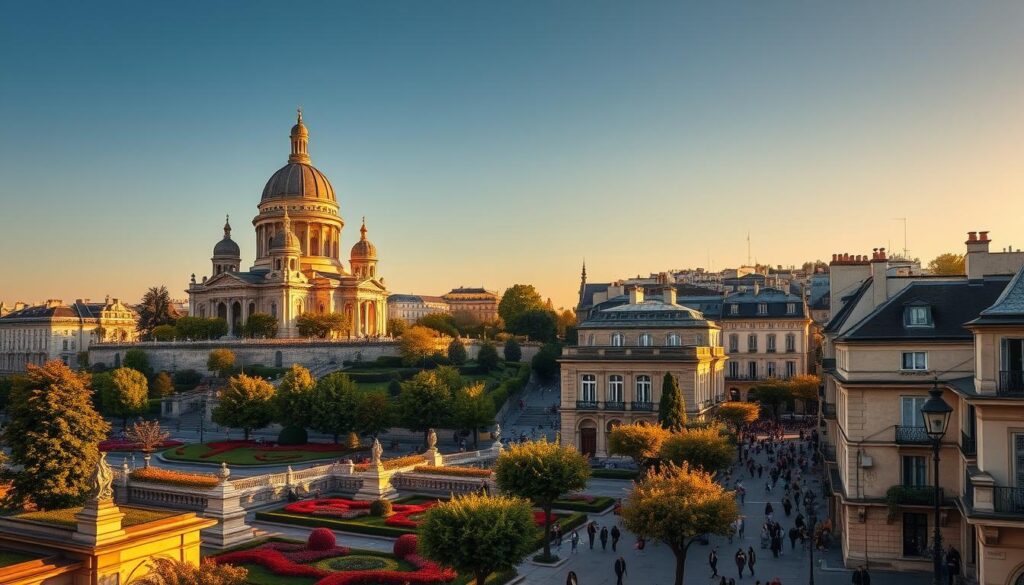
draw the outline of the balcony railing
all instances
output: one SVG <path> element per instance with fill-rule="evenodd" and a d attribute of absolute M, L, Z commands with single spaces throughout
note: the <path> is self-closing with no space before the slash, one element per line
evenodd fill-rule
<path fill-rule="evenodd" d="M 625 402 L 621 401 L 605 401 L 604 404 L 604 410 L 612 410 L 621 411 L 625 410 Z"/>
<path fill-rule="evenodd" d="M 976 438 L 967 434 L 968 433 L 961 431 L 961 437 L 960 448 L 962 453 L 965 455 L 971 456 L 976 454 Z"/>
<path fill-rule="evenodd" d="M 999 382 L 997 389 L 997 395 L 1004 396 L 1015 396 L 1024 397 L 1024 371 L 1017 371 L 1013 370 L 1007 371 L 1000 371 Z"/>
<path fill-rule="evenodd" d="M 631 402 L 631 410 L 636 411 L 654 411 L 654 402 Z"/>
<path fill-rule="evenodd" d="M 993 488 L 993 506 L 996 513 L 1020 515 L 1024 515 L 1024 488 L 1006 487 L 999 487 L 997 486 Z"/>
<path fill-rule="evenodd" d="M 896 426 L 895 431 L 895 442 L 899 444 L 930 444 L 931 442 L 924 426 Z"/>
<path fill-rule="evenodd" d="M 578 400 L 576 403 L 576 410 L 598 410 L 598 401 L 594 401 Z"/>
<path fill-rule="evenodd" d="M 836 419 L 836 406 L 834 403 L 822 402 L 821 405 L 824 418 L 829 419 Z"/>

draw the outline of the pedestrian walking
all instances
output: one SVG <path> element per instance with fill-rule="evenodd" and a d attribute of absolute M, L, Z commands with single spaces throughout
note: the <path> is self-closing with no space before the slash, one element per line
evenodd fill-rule
<path fill-rule="evenodd" d="M 602 548 L 602 550 L 606 550 L 609 534 L 607 527 L 602 527 L 600 532 L 600 536 L 599 536 Z"/>
<path fill-rule="evenodd" d="M 627 574 L 626 563 L 624 558 L 620 556 L 614 563 L 614 570 L 617 578 L 616 585 L 623 585 L 623 577 Z"/>
<path fill-rule="evenodd" d="M 792 505 L 789 500 L 788 498 L 783 501 L 784 514 L 785 512 L 786 517 L 790 517 L 792 509 Z"/>
<path fill-rule="evenodd" d="M 868 572 L 862 564 L 852 575 L 852 583 L 855 585 L 870 585 L 870 576 Z"/>
<path fill-rule="evenodd" d="M 766 517 L 770 518 L 773 513 L 774 510 L 772 505 L 771 502 L 767 502 L 765 506 L 765 510 L 764 513 Z"/>
<path fill-rule="evenodd" d="M 610 533 L 611 535 L 611 539 L 613 552 L 617 552 L 617 544 L 621 536 L 621 533 L 618 526 L 613 526 Z"/>
<path fill-rule="evenodd" d="M 569 571 L 567 576 L 566 585 L 579 585 L 577 576 L 574 571 Z"/>
<path fill-rule="evenodd" d="M 597 534 L 597 526 L 595 521 L 591 521 L 587 527 L 587 531 L 589 542 L 589 547 L 592 551 L 594 547 L 595 538 Z"/>
<path fill-rule="evenodd" d="M 577 554 L 578 550 L 578 546 L 580 538 L 577 530 L 573 530 L 570 540 L 571 542 L 571 554 Z"/>
<path fill-rule="evenodd" d="M 744 516 L 740 515 L 737 521 L 737 531 L 740 539 L 744 539 L 745 525 L 745 521 Z"/>
<path fill-rule="evenodd" d="M 718 576 L 717 567 L 718 562 L 717 549 L 714 549 L 710 552 L 708 560 L 712 573 L 710 577 L 711 578 Z"/>
<path fill-rule="evenodd" d="M 746 567 L 746 557 L 745 553 L 741 547 L 735 554 L 734 558 L 739 574 L 739 576 L 742 580 L 743 572 Z"/>
<path fill-rule="evenodd" d="M 754 567 L 755 567 L 756 557 L 754 549 L 752 547 L 748 547 L 747 556 L 747 563 L 751 577 L 755 574 Z"/>

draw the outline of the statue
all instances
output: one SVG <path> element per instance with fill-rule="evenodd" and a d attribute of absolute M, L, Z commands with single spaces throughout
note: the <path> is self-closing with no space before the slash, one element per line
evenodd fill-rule
<path fill-rule="evenodd" d="M 501 429 L 500 424 L 496 423 L 494 433 L 494 440 L 496 443 L 500 443 L 501 439 Z"/>
<path fill-rule="evenodd" d="M 376 466 L 381 465 L 381 458 L 383 451 L 383 449 L 378 439 L 375 438 L 371 450 L 371 463 Z"/>
<path fill-rule="evenodd" d="M 437 440 L 437 436 L 435 431 L 432 427 L 428 432 L 427 439 L 427 446 L 428 450 L 436 450 Z"/>
<path fill-rule="evenodd" d="M 99 502 L 113 499 L 113 491 L 112 487 L 113 477 L 113 473 L 109 465 L 106 461 L 106 452 L 100 452 L 100 456 L 92 475 L 90 479 L 89 500 Z"/>
<path fill-rule="evenodd" d="M 230 471 L 226 462 L 222 462 L 221 466 L 218 473 L 219 482 L 223 484 L 227 482 L 230 475 Z"/>

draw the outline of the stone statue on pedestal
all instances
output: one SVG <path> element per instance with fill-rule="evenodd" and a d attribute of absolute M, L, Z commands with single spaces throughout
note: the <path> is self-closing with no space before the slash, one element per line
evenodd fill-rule
<path fill-rule="evenodd" d="M 428 432 L 427 439 L 427 446 L 428 450 L 435 450 L 437 443 L 437 436 L 435 431 L 432 427 Z"/>
<path fill-rule="evenodd" d="M 371 463 L 376 466 L 381 465 L 381 458 L 383 451 L 383 449 L 378 439 L 375 438 L 371 450 Z"/>
<path fill-rule="evenodd" d="M 100 452 L 100 456 L 95 468 L 90 479 L 89 500 L 97 502 L 109 500 L 113 500 L 113 491 L 112 487 L 113 477 L 113 473 L 109 465 L 106 461 L 106 452 Z"/>

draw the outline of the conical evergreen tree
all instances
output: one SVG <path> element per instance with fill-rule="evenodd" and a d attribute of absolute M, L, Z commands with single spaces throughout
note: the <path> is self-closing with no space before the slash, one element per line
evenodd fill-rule
<path fill-rule="evenodd" d="M 658 420 L 662 427 L 673 432 L 678 432 L 682 430 L 687 420 L 684 400 L 676 378 L 670 373 L 666 373 L 664 377 L 661 397 L 659 405 Z"/>

